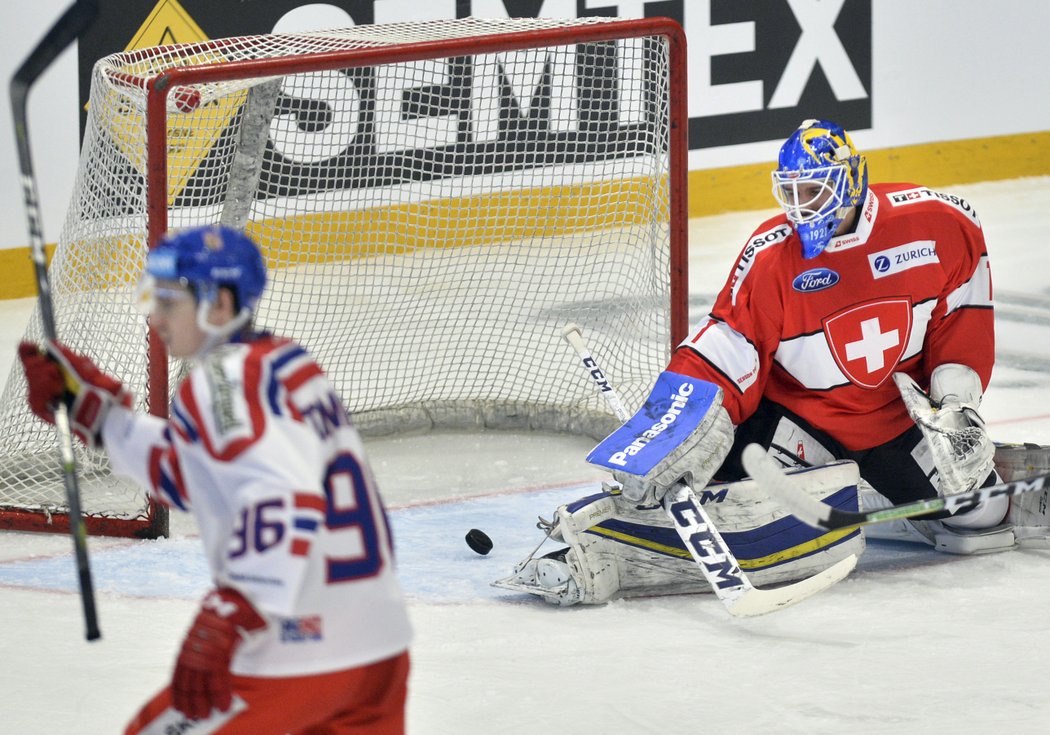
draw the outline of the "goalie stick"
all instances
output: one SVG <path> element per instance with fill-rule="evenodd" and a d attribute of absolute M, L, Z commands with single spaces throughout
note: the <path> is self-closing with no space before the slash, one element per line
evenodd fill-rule
<path fill-rule="evenodd" d="M 30 244 L 36 279 L 39 309 L 44 336 L 49 341 L 56 341 L 57 337 L 42 229 L 39 201 L 29 142 L 27 101 L 29 92 L 34 83 L 55 60 L 80 34 L 97 15 L 97 0 L 76 0 L 54 24 L 16 71 L 10 82 L 10 95 Z M 87 639 L 91 641 L 101 637 L 98 621 L 86 543 L 86 527 L 82 517 L 72 434 L 66 405 L 60 400 L 54 411 L 64 485 L 69 509 L 69 527 L 74 547 Z"/>
<path fill-rule="evenodd" d="M 749 475 L 766 487 L 796 517 L 815 528 L 834 530 L 860 527 L 889 521 L 919 517 L 942 511 L 954 513 L 971 509 L 981 502 L 999 496 L 1011 496 L 1050 489 L 1050 475 L 1044 474 L 994 485 L 958 494 L 907 503 L 870 511 L 846 511 L 834 508 L 810 496 L 787 481 L 780 464 L 757 445 L 753 444 L 745 448 L 742 455 L 743 464 Z"/>
<path fill-rule="evenodd" d="M 857 564 L 857 555 L 851 555 L 818 574 L 796 582 L 773 588 L 755 588 L 741 569 L 739 563 L 691 488 L 686 483 L 677 483 L 665 493 L 661 503 L 679 536 L 715 593 L 733 616 L 744 617 L 763 615 L 801 601 L 845 579 Z M 630 418 L 611 383 L 585 345 L 580 327 L 569 323 L 562 329 L 562 336 L 573 348 L 610 407 L 622 424 Z"/>

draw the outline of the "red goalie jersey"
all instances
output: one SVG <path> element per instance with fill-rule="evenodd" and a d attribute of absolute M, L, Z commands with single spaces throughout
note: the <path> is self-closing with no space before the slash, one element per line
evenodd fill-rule
<path fill-rule="evenodd" d="M 908 373 L 921 385 L 928 386 L 931 370 L 944 363 L 960 363 L 975 369 L 986 389 L 995 357 L 990 269 L 981 226 L 975 210 L 962 198 L 909 184 L 872 184 L 868 191 L 854 232 L 833 238 L 821 254 L 808 260 L 784 214 L 766 221 L 748 240 L 712 310 L 676 350 L 668 369 L 706 379 L 724 387 L 726 409 L 736 426 L 753 414 L 762 396 L 785 407 L 852 450 L 871 448 L 898 436 L 913 425 L 891 376 L 896 370 Z"/>

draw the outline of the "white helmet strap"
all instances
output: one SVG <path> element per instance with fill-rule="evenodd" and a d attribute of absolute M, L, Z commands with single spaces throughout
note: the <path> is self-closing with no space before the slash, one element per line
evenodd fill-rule
<path fill-rule="evenodd" d="M 201 298 L 198 303 L 196 319 L 198 327 L 206 334 L 206 338 L 194 358 L 201 358 L 217 346 L 226 342 L 232 336 L 241 330 L 250 322 L 252 315 L 252 309 L 244 307 L 229 321 L 221 325 L 216 325 L 209 322 L 208 317 L 214 301 Z"/>

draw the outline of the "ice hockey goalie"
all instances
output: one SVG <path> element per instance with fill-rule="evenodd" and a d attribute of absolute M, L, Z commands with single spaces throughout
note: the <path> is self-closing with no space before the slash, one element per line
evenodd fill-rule
<path fill-rule="evenodd" d="M 966 492 L 998 482 L 997 450 L 978 411 L 995 359 L 990 261 L 981 224 L 974 207 L 960 197 L 911 183 L 868 183 L 868 165 L 843 127 L 829 120 L 805 120 L 782 145 L 772 179 L 774 198 L 784 211 L 760 224 L 746 241 L 710 311 L 674 351 L 664 374 L 670 382 L 666 396 L 655 392 L 640 413 L 637 437 L 654 434 L 640 444 L 624 443 L 617 448 L 631 463 L 661 442 L 672 444 L 653 465 L 629 470 L 608 465 L 617 483 L 600 495 L 559 508 L 547 530 L 567 546 L 542 558 L 525 560 L 503 586 L 516 585 L 561 603 L 590 602 L 662 589 L 691 590 L 702 585 L 668 527 L 656 502 L 672 481 L 685 477 L 755 585 L 803 577 L 862 546 L 860 533 L 832 538 L 799 525 L 747 479 L 740 459 L 744 447 L 755 442 L 787 467 L 806 467 L 807 491 L 829 503 L 861 503 L 868 509 Z M 912 539 L 947 552 L 965 554 L 1006 550 L 1045 539 L 1049 522 L 1046 493 L 1028 493 L 1011 500 L 998 496 L 955 513 L 902 524 Z M 688 423 L 673 405 L 683 377 L 717 387 L 717 400 L 708 401 L 708 413 Z"/>

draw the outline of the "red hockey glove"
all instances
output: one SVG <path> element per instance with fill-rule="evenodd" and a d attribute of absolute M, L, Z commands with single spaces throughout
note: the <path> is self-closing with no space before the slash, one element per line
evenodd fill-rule
<path fill-rule="evenodd" d="M 66 389 L 58 364 L 53 360 L 43 354 L 35 343 L 23 341 L 19 344 L 18 353 L 22 363 L 28 387 L 28 401 L 31 411 L 40 418 L 50 424 L 54 424 L 54 406 L 63 396 Z"/>
<path fill-rule="evenodd" d="M 26 375 L 28 386 L 28 402 L 33 413 L 48 423 L 54 424 L 54 405 L 60 400 L 66 403 L 69 410 L 71 429 L 86 445 L 93 448 L 101 445 L 101 428 L 109 408 L 116 403 L 127 408 L 132 408 L 132 397 L 118 380 L 102 372 L 89 358 L 74 352 L 60 343 L 48 343 L 46 355 L 34 343 L 22 342 L 19 346 L 19 353 Z"/>
<path fill-rule="evenodd" d="M 173 704 L 177 710 L 193 720 L 207 717 L 214 706 L 223 712 L 229 709 L 232 699 L 232 682 L 230 663 L 234 652 L 245 634 L 267 627 L 266 622 L 240 593 L 230 588 L 220 588 L 209 593 L 202 602 L 201 609 L 185 639 L 177 659 L 172 685 Z"/>

